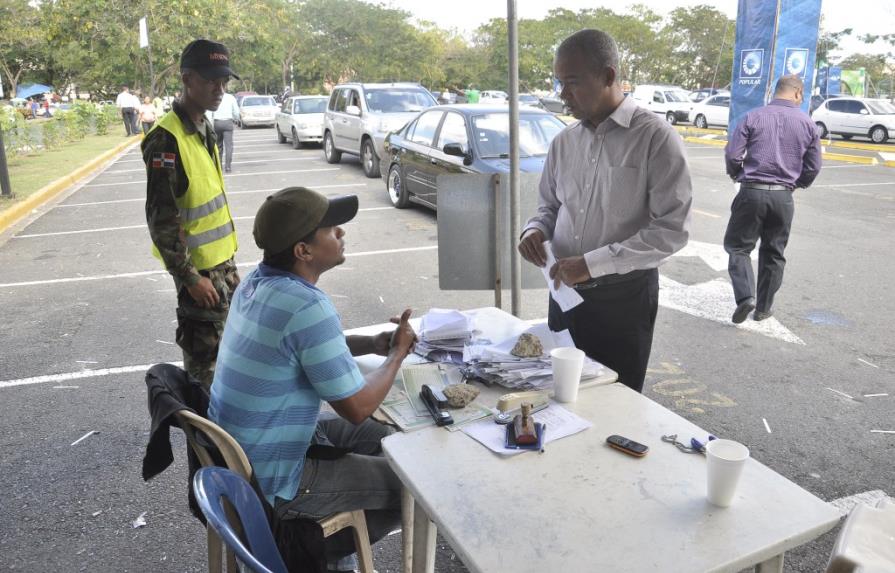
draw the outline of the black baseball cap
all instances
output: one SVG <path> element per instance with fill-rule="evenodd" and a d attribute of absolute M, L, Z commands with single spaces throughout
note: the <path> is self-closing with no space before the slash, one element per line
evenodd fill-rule
<path fill-rule="evenodd" d="M 223 44 L 204 39 L 197 39 L 187 45 L 181 55 L 180 65 L 181 69 L 187 68 L 194 69 L 206 79 L 213 80 L 230 76 L 236 79 L 241 79 L 230 67 L 229 51 Z"/>
<path fill-rule="evenodd" d="M 353 219 L 358 211 L 358 197 L 354 195 L 346 195 L 329 198 L 320 193 L 304 187 L 287 187 L 268 197 L 258 210 L 254 221 L 253 236 L 258 247 L 271 255 L 285 251 L 301 240 L 320 228 L 342 225 Z"/>

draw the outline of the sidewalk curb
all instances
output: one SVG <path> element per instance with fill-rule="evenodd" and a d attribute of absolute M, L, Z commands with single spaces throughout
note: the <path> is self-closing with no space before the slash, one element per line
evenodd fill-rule
<path fill-rule="evenodd" d="M 849 163 L 875 166 L 883 164 L 887 167 L 895 167 L 895 161 L 889 161 L 881 162 L 877 157 L 853 155 L 830 152 L 823 150 L 822 155 L 823 159 L 838 161 Z M 708 139 L 701 137 L 695 137 L 689 136 L 681 138 L 687 142 L 719 147 L 726 146 L 727 141 L 714 139 Z"/>
<path fill-rule="evenodd" d="M 876 157 L 852 155 L 848 154 L 834 153 L 823 151 L 822 154 L 823 159 L 826 159 L 851 163 L 869 165 L 878 165 L 879 161 Z"/>
<path fill-rule="evenodd" d="M 63 177 L 53 181 L 29 196 L 23 201 L 13 204 L 7 210 L 0 211 L 0 235 L 22 220 L 35 209 L 45 204 L 57 196 L 63 191 L 79 183 L 99 167 L 123 151 L 142 140 L 142 136 L 135 141 L 133 137 L 107 151 Z"/>
<path fill-rule="evenodd" d="M 702 137 L 687 136 L 682 138 L 683 140 L 687 142 L 703 144 L 713 146 L 722 147 L 726 146 L 726 140 L 706 139 Z"/>

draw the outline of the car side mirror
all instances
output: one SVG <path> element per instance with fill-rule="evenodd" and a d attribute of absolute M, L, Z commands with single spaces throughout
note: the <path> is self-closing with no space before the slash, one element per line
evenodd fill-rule
<path fill-rule="evenodd" d="M 361 111 L 359 107 L 354 105 L 351 105 L 346 107 L 346 113 L 350 115 L 356 116 L 360 116 L 361 115 Z"/>
<path fill-rule="evenodd" d="M 866 108 L 862 108 L 860 111 L 860 114 L 865 115 L 869 115 L 869 113 L 867 109 Z"/>
<path fill-rule="evenodd" d="M 464 161 L 464 165 L 470 165 L 472 162 L 472 156 L 471 152 L 466 151 L 460 143 L 449 143 L 444 146 L 443 151 L 446 155 L 454 156 L 463 158 Z"/>

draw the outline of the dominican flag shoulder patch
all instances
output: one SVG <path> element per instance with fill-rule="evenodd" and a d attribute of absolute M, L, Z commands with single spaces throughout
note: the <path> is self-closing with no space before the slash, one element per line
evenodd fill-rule
<path fill-rule="evenodd" d="M 152 168 L 174 168 L 175 164 L 176 154 L 172 153 L 154 153 L 152 159 Z"/>

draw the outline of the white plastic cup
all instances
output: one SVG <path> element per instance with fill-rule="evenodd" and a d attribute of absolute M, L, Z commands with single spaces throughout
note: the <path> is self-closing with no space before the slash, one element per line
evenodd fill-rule
<path fill-rule="evenodd" d="M 570 347 L 562 347 L 551 350 L 551 356 L 554 385 L 554 399 L 560 402 L 574 402 L 577 398 L 578 391 L 584 362 L 585 354 L 581 349 Z"/>
<path fill-rule="evenodd" d="M 723 439 L 709 441 L 706 447 L 707 469 L 707 497 L 709 502 L 720 507 L 727 507 L 731 505 L 744 466 L 750 455 L 749 450 L 746 446 L 735 441 Z"/>

